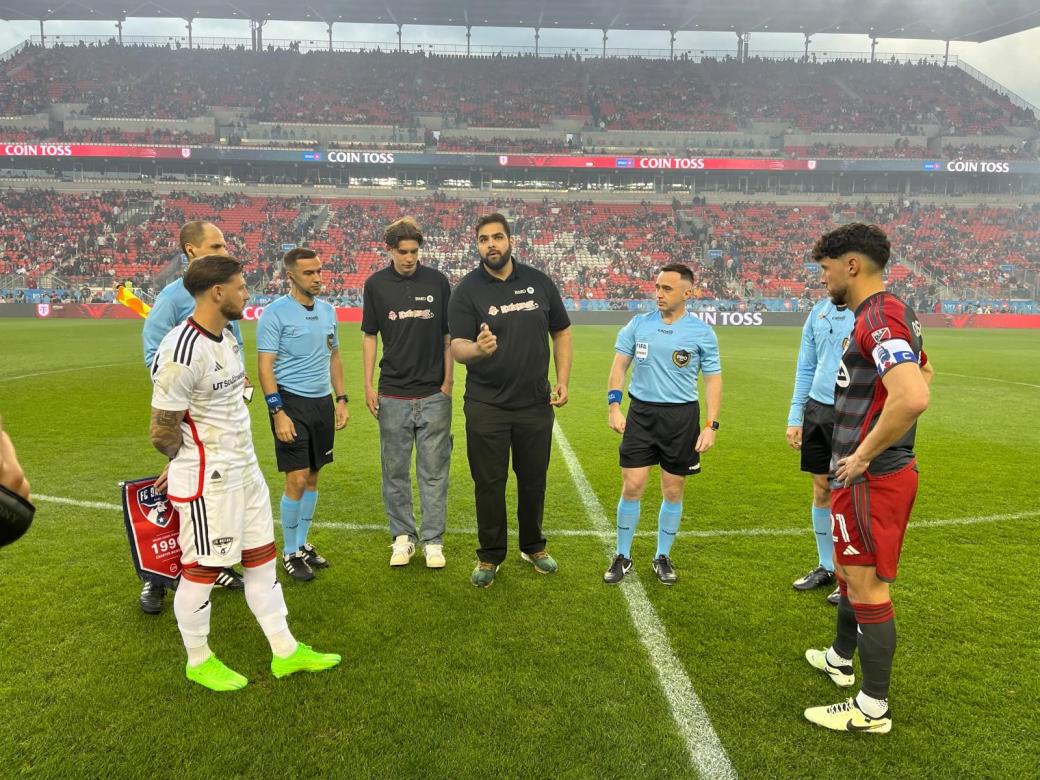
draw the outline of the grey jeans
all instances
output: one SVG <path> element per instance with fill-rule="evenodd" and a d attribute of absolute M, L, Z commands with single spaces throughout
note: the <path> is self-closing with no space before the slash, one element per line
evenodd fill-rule
<path fill-rule="evenodd" d="M 441 544 L 446 525 L 446 513 L 452 443 L 451 426 L 452 402 L 450 397 L 441 392 L 419 399 L 401 399 L 379 395 L 379 422 L 382 473 L 382 494 L 392 536 L 406 535 L 414 542 L 419 540 L 413 506 L 410 470 L 413 444 L 416 452 L 416 473 L 422 512 L 421 543 L 426 544 Z"/>

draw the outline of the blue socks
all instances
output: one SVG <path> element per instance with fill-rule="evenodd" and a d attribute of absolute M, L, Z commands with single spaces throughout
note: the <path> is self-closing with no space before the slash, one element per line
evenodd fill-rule
<path fill-rule="evenodd" d="M 297 545 L 297 549 L 307 543 L 309 530 L 313 517 L 318 496 L 317 491 L 311 491 L 307 490 L 303 495 L 299 502 L 299 526 L 296 539 Z"/>
<path fill-rule="evenodd" d="M 682 503 L 672 503 L 662 500 L 658 521 L 658 543 L 656 557 L 669 554 L 679 529 L 682 512 Z"/>
<path fill-rule="evenodd" d="M 617 507 L 617 553 L 622 555 L 626 558 L 631 558 L 631 548 L 634 536 L 640 520 L 640 500 L 630 501 L 621 498 Z"/>
<path fill-rule="evenodd" d="M 831 531 L 830 509 L 826 507 L 821 508 L 814 505 L 812 509 L 812 520 L 818 552 L 819 564 L 829 571 L 834 571 L 833 555 L 834 547 Z"/>
<path fill-rule="evenodd" d="M 283 494 L 280 504 L 281 523 L 283 530 L 283 552 L 288 555 L 296 552 L 300 546 L 297 542 L 297 534 L 299 529 L 301 504 L 303 500 L 292 500 Z"/>

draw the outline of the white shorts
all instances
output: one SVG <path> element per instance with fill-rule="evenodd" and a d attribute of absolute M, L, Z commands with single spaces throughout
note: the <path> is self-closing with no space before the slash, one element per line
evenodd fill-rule
<path fill-rule="evenodd" d="M 200 497 L 187 503 L 173 502 L 180 515 L 180 530 L 178 539 L 181 550 L 181 564 L 186 567 L 196 565 L 219 568 L 225 568 L 240 563 L 243 551 L 274 544 L 273 517 L 268 486 L 262 478 L 253 478 L 236 488 L 214 490 L 208 485 Z"/>

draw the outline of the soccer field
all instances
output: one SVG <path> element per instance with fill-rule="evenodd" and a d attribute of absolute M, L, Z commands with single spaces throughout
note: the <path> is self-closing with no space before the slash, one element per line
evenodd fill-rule
<path fill-rule="evenodd" d="M 360 341 L 353 324 L 340 327 L 352 422 L 337 438 L 336 461 L 323 472 L 313 541 L 333 565 L 310 583 L 283 582 L 293 633 L 318 649 L 343 653 L 344 663 L 332 672 L 274 680 L 266 641 L 240 595 L 215 590 L 211 647 L 251 683 L 241 692 L 218 695 L 188 683 L 169 596 L 159 618 L 141 614 L 118 499 L 118 480 L 157 473 L 163 460 L 147 441 L 150 387 L 141 355 L 139 322 L 0 320 L 0 411 L 37 496 L 37 521 L 24 540 L 0 552 L 0 777 L 697 777 L 698 771 L 740 777 L 1029 778 L 1040 776 L 1036 549 L 1040 543 L 1040 339 L 1031 331 L 925 331 L 925 347 L 936 368 L 931 404 L 917 431 L 922 482 L 894 592 L 899 637 L 892 686 L 893 732 L 884 736 L 836 734 L 809 725 L 801 710 L 848 696 L 804 662 L 805 648 L 830 644 L 835 616 L 822 591 L 798 594 L 790 583 L 815 564 L 809 481 L 783 439 L 799 335 L 795 328 L 718 328 L 725 391 L 718 442 L 686 489 L 682 531 L 672 553 L 680 583 L 666 590 L 650 572 L 660 493 L 652 479 L 633 553 L 637 567 L 619 590 L 602 584 L 620 485 L 616 434 L 608 429 L 604 394 L 616 328 L 576 326 L 571 402 L 558 413 L 544 527 L 559 575 L 540 577 L 512 549 L 491 590 L 477 590 L 468 581 L 476 544 L 472 487 L 465 458 L 461 367 L 457 372 L 447 569 L 391 568 L 380 493 L 378 431 L 362 400 Z M 256 449 L 276 502 L 281 486 L 263 401 L 251 405 Z M 255 382 L 254 326 L 246 324 L 247 369 Z"/>

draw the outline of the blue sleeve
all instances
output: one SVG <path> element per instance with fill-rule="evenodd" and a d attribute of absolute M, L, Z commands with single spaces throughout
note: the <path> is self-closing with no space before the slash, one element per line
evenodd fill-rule
<path fill-rule="evenodd" d="M 176 316 L 176 307 L 172 295 L 160 295 L 145 319 L 142 334 L 145 364 L 150 367 L 160 344 L 162 340 L 178 323 Z"/>
<path fill-rule="evenodd" d="M 630 320 L 619 332 L 615 344 L 615 351 L 631 357 L 635 355 L 635 337 L 636 323 L 638 318 L 638 314 Z"/>
<path fill-rule="evenodd" d="M 240 351 L 244 359 L 244 344 L 239 321 L 235 320 L 230 323 L 230 327 L 240 349 Z"/>
<path fill-rule="evenodd" d="M 338 323 L 336 309 L 330 305 L 327 309 L 329 323 L 332 329 L 332 348 L 337 349 L 339 348 L 338 330 Z"/>
<path fill-rule="evenodd" d="M 258 321 L 256 336 L 258 352 L 275 353 L 279 352 L 279 346 L 281 330 L 281 323 L 276 310 L 272 311 L 269 307 L 264 309 Z"/>
<path fill-rule="evenodd" d="M 699 344 L 700 356 L 700 370 L 702 374 L 712 375 L 722 373 L 720 354 L 717 337 L 713 329 L 706 327 L 704 336 Z"/>
<path fill-rule="evenodd" d="M 808 398 L 817 367 L 817 355 L 813 328 L 814 310 L 809 313 L 803 327 L 801 340 L 797 363 L 794 390 L 789 411 L 787 426 L 802 426 L 804 406 Z"/>

